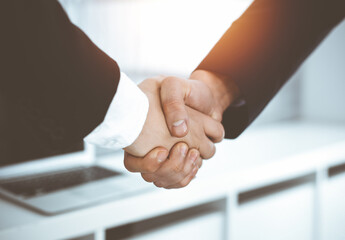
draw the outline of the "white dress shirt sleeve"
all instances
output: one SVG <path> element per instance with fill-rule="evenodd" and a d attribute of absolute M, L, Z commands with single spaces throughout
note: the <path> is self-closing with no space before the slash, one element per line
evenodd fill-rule
<path fill-rule="evenodd" d="M 129 79 L 127 75 L 121 72 L 120 79 L 116 93 L 110 105 L 103 122 L 98 126 L 87 136 L 83 139 L 88 143 L 102 147 L 116 150 L 119 149 L 124 148 L 132 144 L 140 134 L 145 123 L 149 107 L 149 102 L 147 97 L 131 79 Z"/>

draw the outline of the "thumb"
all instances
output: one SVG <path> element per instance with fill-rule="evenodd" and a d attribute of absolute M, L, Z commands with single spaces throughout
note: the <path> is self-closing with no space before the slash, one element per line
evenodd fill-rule
<path fill-rule="evenodd" d="M 187 135 L 188 131 L 188 115 L 185 106 L 185 97 L 189 91 L 189 87 L 184 80 L 179 78 L 173 77 L 167 77 L 162 81 L 161 86 L 160 92 L 161 102 L 167 125 L 172 136 L 179 137 L 183 137 Z"/>
<path fill-rule="evenodd" d="M 179 137 L 183 137 L 187 135 L 188 131 L 188 115 L 185 107 L 186 105 L 200 112 L 210 116 L 216 120 L 220 121 L 222 116 L 221 111 L 218 111 L 213 95 L 209 87 L 204 82 L 197 80 L 188 80 L 175 77 L 167 77 L 162 81 L 160 93 L 161 101 L 168 128 L 172 136 Z"/>

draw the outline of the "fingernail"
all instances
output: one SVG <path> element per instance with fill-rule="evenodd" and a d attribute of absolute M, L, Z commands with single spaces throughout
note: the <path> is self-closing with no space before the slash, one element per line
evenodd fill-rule
<path fill-rule="evenodd" d="M 193 172 L 194 178 L 198 170 L 198 167 L 196 167 L 198 166 L 194 167 L 193 171 L 192 169 Z"/>
<path fill-rule="evenodd" d="M 192 162 L 193 166 L 197 165 L 196 164 L 196 162 L 198 155 L 198 153 L 194 151 L 191 151 L 190 156 L 190 158 Z"/>
<path fill-rule="evenodd" d="M 184 120 L 180 120 L 175 122 L 174 121 L 173 126 L 177 127 L 181 125 L 183 122 L 184 124 Z"/>
<path fill-rule="evenodd" d="M 157 160 L 159 163 L 164 162 L 167 158 L 167 156 L 166 151 L 160 151 L 157 155 Z"/>
<path fill-rule="evenodd" d="M 186 120 L 180 120 L 173 123 L 174 128 L 175 127 L 177 127 L 181 129 L 184 134 L 187 130 L 187 125 L 185 121 Z"/>
<path fill-rule="evenodd" d="M 184 158 L 187 154 L 188 148 L 187 147 L 184 143 L 183 145 L 182 145 L 180 150 Z"/>

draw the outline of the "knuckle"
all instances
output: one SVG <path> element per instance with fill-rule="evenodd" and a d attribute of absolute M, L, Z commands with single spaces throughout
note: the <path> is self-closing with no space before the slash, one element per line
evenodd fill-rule
<path fill-rule="evenodd" d="M 154 181 L 155 180 L 154 176 L 150 175 L 151 174 L 146 174 L 142 173 L 141 175 L 142 177 L 145 181 L 150 183 Z"/>
<path fill-rule="evenodd" d="M 151 173 L 155 173 L 157 171 L 157 167 L 153 165 L 149 165 L 151 166 L 147 166 L 147 172 Z"/>
<path fill-rule="evenodd" d="M 179 83 L 180 79 L 176 77 L 172 76 L 168 76 L 164 78 L 162 82 L 162 85 L 165 86 L 169 87 L 171 85 L 177 83 Z"/>
<path fill-rule="evenodd" d="M 211 151 L 210 154 L 209 158 L 211 158 L 215 155 L 216 151 L 216 149 L 215 145 L 211 145 L 213 146 Z"/>
<path fill-rule="evenodd" d="M 185 180 L 179 183 L 179 187 L 182 188 L 188 186 L 191 181 L 191 179 L 187 179 L 189 180 Z"/>
<path fill-rule="evenodd" d="M 187 164 L 186 165 L 183 170 L 183 176 L 184 178 L 188 176 L 190 174 L 193 169 L 193 164 L 194 163 L 190 162 Z"/>
<path fill-rule="evenodd" d="M 157 168 L 156 164 L 144 164 L 143 168 L 144 172 L 149 173 L 153 173 L 157 171 L 158 167 Z"/>
<path fill-rule="evenodd" d="M 180 97 L 174 96 L 172 98 L 168 100 L 163 103 L 163 108 L 164 112 L 172 113 L 177 112 L 184 112 L 184 105 L 182 101 L 183 100 L 178 98 Z"/>
<path fill-rule="evenodd" d="M 124 165 L 126 169 L 130 172 L 134 172 L 134 171 L 131 166 L 130 161 L 125 159 L 124 161 Z"/>
<path fill-rule="evenodd" d="M 203 156 L 204 159 L 209 159 L 213 157 L 215 155 L 216 149 L 214 144 L 212 144 L 209 150 L 204 153 Z"/>
<path fill-rule="evenodd" d="M 182 164 L 178 163 L 174 163 L 171 167 L 172 171 L 176 174 L 177 174 L 182 172 L 184 168 Z"/>
<path fill-rule="evenodd" d="M 216 138 L 217 142 L 218 142 L 222 141 L 224 136 L 224 129 L 223 125 L 219 123 L 218 125 L 217 123 L 217 140 Z"/>
<path fill-rule="evenodd" d="M 157 187 L 160 188 L 164 187 L 164 184 L 161 182 L 156 182 L 152 183 Z"/>
<path fill-rule="evenodd" d="M 224 133 L 224 129 L 222 124 L 220 123 L 215 123 L 214 131 L 213 133 L 213 137 L 211 138 L 214 143 L 217 143 L 222 141 L 223 139 Z"/>

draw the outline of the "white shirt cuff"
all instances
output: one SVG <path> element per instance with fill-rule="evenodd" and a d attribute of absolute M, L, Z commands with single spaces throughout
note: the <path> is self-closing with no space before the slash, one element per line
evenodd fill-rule
<path fill-rule="evenodd" d="M 120 80 L 118 86 L 115 96 L 110 105 L 103 122 L 97 127 L 87 136 L 83 139 L 88 143 L 96 145 L 100 147 L 113 149 L 116 150 L 127 147 L 135 141 L 141 132 L 147 117 L 149 106 L 149 102 L 147 97 L 134 82 L 129 79 L 127 75 L 121 72 Z"/>

